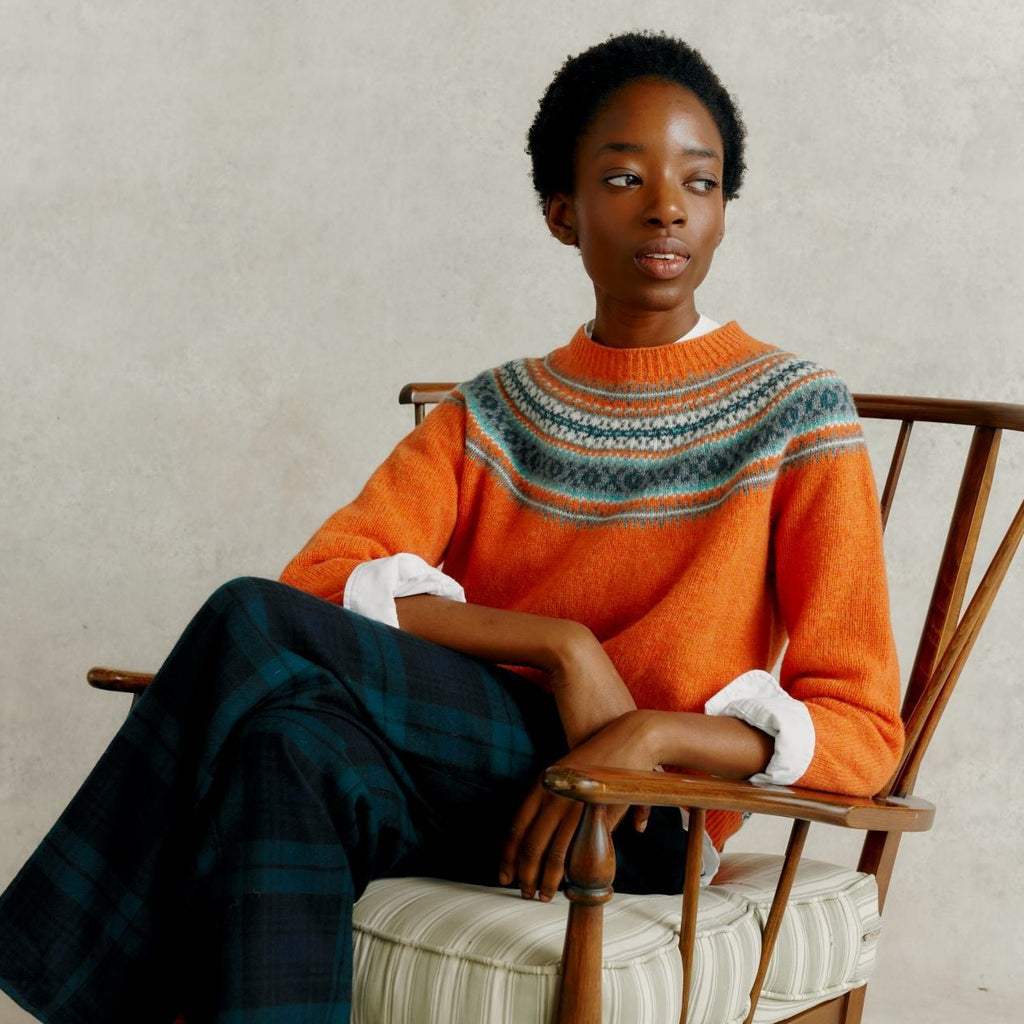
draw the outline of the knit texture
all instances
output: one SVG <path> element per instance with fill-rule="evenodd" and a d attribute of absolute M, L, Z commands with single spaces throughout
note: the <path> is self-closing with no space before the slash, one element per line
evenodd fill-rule
<path fill-rule="evenodd" d="M 710 697 L 745 670 L 777 666 L 782 687 L 808 707 L 816 732 L 815 754 L 799 785 L 866 795 L 877 791 L 892 772 L 902 743 L 896 658 L 890 628 L 876 486 L 853 405 L 845 385 L 831 372 L 751 338 L 734 322 L 686 343 L 647 349 L 607 349 L 578 331 L 569 344 L 544 358 L 509 362 L 461 386 L 395 449 L 354 501 L 333 515 L 285 570 L 282 580 L 340 604 L 348 575 L 359 562 L 410 550 L 460 581 L 471 603 L 580 620 L 600 639 L 640 707 L 699 712 Z M 718 846 L 739 825 L 735 815 L 709 814 L 709 831 Z"/>

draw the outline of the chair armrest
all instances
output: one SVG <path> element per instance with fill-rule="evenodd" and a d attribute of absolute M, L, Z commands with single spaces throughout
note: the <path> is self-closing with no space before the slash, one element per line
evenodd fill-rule
<path fill-rule="evenodd" d="M 934 817 L 935 805 L 915 797 L 864 798 L 797 788 L 756 785 L 747 781 L 738 781 L 668 772 L 650 772 L 610 768 L 572 768 L 556 765 L 547 770 L 544 777 L 545 786 L 556 794 L 587 803 L 611 805 L 633 804 L 728 810 L 772 815 L 871 831 L 916 832 L 930 830 Z"/>
<path fill-rule="evenodd" d="M 90 686 L 104 690 L 137 694 L 141 693 L 146 689 L 153 678 L 152 674 L 134 672 L 123 670 L 98 667 L 94 667 L 87 672 L 87 680 Z"/>

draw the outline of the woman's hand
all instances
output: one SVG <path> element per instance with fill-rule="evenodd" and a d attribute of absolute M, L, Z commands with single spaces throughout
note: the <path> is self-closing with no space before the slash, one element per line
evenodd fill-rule
<path fill-rule="evenodd" d="M 624 713 L 568 753 L 557 764 L 575 767 L 595 766 L 650 770 L 664 763 L 727 778 L 744 778 L 764 769 L 773 751 L 773 738 L 735 718 L 711 717 L 699 713 L 634 710 Z M 516 816 L 502 853 L 499 875 L 502 885 L 518 880 L 523 896 L 530 899 L 538 893 L 542 900 L 550 900 L 562 881 L 568 849 L 582 814 L 582 803 L 551 794 L 537 781 Z M 634 827 L 642 831 L 646 824 L 649 808 L 633 807 Z M 609 808 L 610 827 L 616 827 L 628 808 Z"/>
<path fill-rule="evenodd" d="M 552 794 L 538 780 L 527 795 L 515 818 L 503 849 L 498 878 L 503 886 L 517 880 L 524 898 L 530 899 L 537 895 L 545 902 L 551 899 L 562 882 L 568 850 L 582 814 L 582 803 Z M 594 736 L 580 744 L 557 763 L 568 766 L 597 765 L 650 770 L 659 763 L 655 728 L 660 719 L 659 712 L 639 711 L 634 708 L 610 722 Z M 641 831 L 645 828 L 650 808 L 634 808 L 634 827 Z M 614 829 L 628 809 L 624 807 L 611 809 L 610 824 Z"/>
<path fill-rule="evenodd" d="M 648 756 L 640 751 L 638 713 L 632 697 L 610 659 L 591 631 L 574 623 L 565 623 L 565 630 L 556 647 L 554 662 L 549 666 L 551 686 L 570 751 L 558 764 L 590 764 L 653 767 Z M 517 813 L 503 851 L 499 874 L 502 885 L 518 880 L 524 898 L 533 898 L 539 887 L 540 900 L 550 900 L 563 879 L 566 854 L 582 815 L 582 804 L 551 794 L 538 779 Z M 645 827 L 650 808 L 635 808 L 635 827 Z M 625 811 L 623 807 L 612 814 L 612 827 L 617 824 Z"/>

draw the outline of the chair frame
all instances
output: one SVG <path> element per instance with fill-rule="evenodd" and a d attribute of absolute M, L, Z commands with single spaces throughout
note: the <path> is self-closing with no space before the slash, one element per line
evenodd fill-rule
<path fill-rule="evenodd" d="M 882 912 L 902 834 L 930 829 L 935 806 L 912 795 L 922 759 L 1024 535 L 1024 500 L 1020 505 L 968 603 L 964 605 L 1004 430 L 1024 432 L 1024 405 L 860 394 L 853 395 L 861 418 L 898 421 L 900 425 L 881 498 L 883 524 L 887 523 L 915 423 L 956 424 L 974 429 L 902 708 L 907 740 L 903 755 L 889 783 L 874 798 L 859 798 L 789 787 L 772 787 L 719 779 L 604 768 L 573 769 L 556 766 L 545 772 L 545 784 L 555 793 L 584 803 L 583 817 L 568 858 L 566 894 L 570 903 L 555 1024 L 600 1024 L 603 906 L 612 896 L 614 856 L 608 825 L 607 807 L 636 804 L 687 807 L 693 829 L 702 830 L 706 811 L 713 808 L 786 817 L 793 821 L 776 891 L 764 928 L 761 958 L 751 993 L 747 1024 L 751 1023 L 811 821 L 864 831 L 858 870 L 875 875 Z M 681 1024 L 686 1024 L 699 894 L 700 844 L 693 843 L 687 853 L 679 947 L 683 968 Z M 865 985 L 790 1017 L 785 1024 L 860 1024 L 866 990 Z M 153 677 L 149 674 L 94 667 L 87 675 L 91 686 L 138 695 Z M 412 383 L 402 389 L 398 401 L 413 406 L 416 425 L 422 421 L 428 405 L 441 401 L 455 385 L 451 383 Z"/>

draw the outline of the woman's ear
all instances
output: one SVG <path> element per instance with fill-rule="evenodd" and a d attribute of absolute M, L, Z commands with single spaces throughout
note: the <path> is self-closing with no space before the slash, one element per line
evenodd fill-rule
<path fill-rule="evenodd" d="M 565 245 L 577 245 L 578 239 L 575 217 L 575 211 L 572 197 L 564 193 L 557 193 L 547 198 L 545 206 L 545 219 L 550 232 L 558 241 Z"/>

